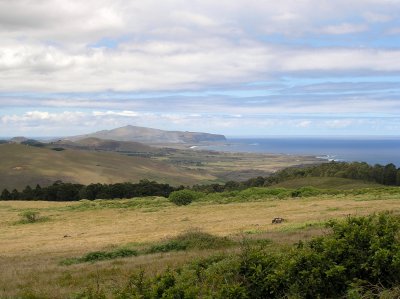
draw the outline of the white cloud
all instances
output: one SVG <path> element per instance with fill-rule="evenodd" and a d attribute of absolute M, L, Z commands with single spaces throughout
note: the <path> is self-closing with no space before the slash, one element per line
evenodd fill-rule
<path fill-rule="evenodd" d="M 282 62 L 281 70 L 297 72 L 302 71 L 323 71 L 327 72 L 344 71 L 358 71 L 362 70 L 395 72 L 396 70 L 400 70 L 400 51 L 396 50 L 355 49 L 334 48 L 332 49 L 317 49 L 310 51 L 305 49 L 297 51 L 289 50 L 286 52 L 289 58 Z"/>
<path fill-rule="evenodd" d="M 112 90 L 123 91 L 192 89 L 213 85 L 247 82 L 283 73 L 323 71 L 328 73 L 337 71 L 348 72 L 363 70 L 393 72 L 400 72 L 400 50 L 381 50 L 334 48 L 321 48 L 317 49 L 274 47 L 255 42 L 247 41 L 238 44 L 234 42 L 216 38 L 199 40 L 190 43 L 172 42 L 127 43 L 119 50 L 93 49 L 77 54 L 55 47 L 32 44 L 21 46 L 3 46 L 0 51 L 0 91 L 25 91 L 86 92 Z"/>
<path fill-rule="evenodd" d="M 345 128 L 350 126 L 354 124 L 354 120 L 350 119 L 333 119 L 335 120 L 331 120 L 325 121 L 325 125 L 331 128 Z"/>
<path fill-rule="evenodd" d="M 196 114 L 192 115 L 179 113 L 138 113 L 135 117 L 128 111 L 91 111 L 86 112 L 78 111 L 62 111 L 58 112 L 38 111 L 31 111 L 21 114 L 13 114 L 0 116 L 0 136 L 9 136 L 11 131 L 15 135 L 42 136 L 68 136 L 124 126 L 129 124 L 171 130 L 178 130 L 201 131 L 234 135 L 238 135 L 246 133 L 254 135 L 269 135 L 279 133 L 287 134 L 325 132 L 340 132 L 344 134 L 357 131 L 361 128 L 377 131 L 384 130 L 386 134 L 394 133 L 399 124 L 399 118 L 391 118 L 354 116 L 344 118 L 334 114 L 323 117 L 316 115 L 296 115 L 279 115 L 246 114 L 239 117 L 233 114 Z"/>
<path fill-rule="evenodd" d="M 341 23 L 343 24 L 336 25 L 332 25 L 324 27 L 323 28 L 319 30 L 319 32 L 329 34 L 339 35 L 344 34 L 351 34 L 356 33 L 363 32 L 368 30 L 368 26 L 364 24 L 359 24 Z"/>
<path fill-rule="evenodd" d="M 20 115 L 15 114 L 11 115 L 5 115 L 0 117 L 1 122 L 4 124 L 14 124 L 18 123 L 23 124 L 29 124 L 33 126 L 43 123 L 57 123 L 61 124 L 70 123 L 75 123 L 81 121 L 85 114 L 82 112 L 71 112 L 67 111 L 60 113 L 51 113 L 44 111 L 30 111 Z"/>
<path fill-rule="evenodd" d="M 312 123 L 312 121 L 308 120 L 302 120 L 304 121 L 300 121 L 297 125 L 298 127 L 305 128 L 310 127 L 310 126 Z"/>
<path fill-rule="evenodd" d="M 26 130 L 35 128 L 39 134 L 71 130 L 82 132 L 131 124 L 174 129 L 185 128 L 215 132 L 222 128 L 228 132 L 236 132 L 248 127 L 252 131 L 280 128 L 303 132 L 316 127 L 341 131 L 361 124 L 353 118 L 335 117 L 339 114 L 394 113 L 400 109 L 398 88 L 383 86 L 381 91 L 347 87 L 342 90 L 293 90 L 281 77 L 348 78 L 361 74 L 366 76 L 397 75 L 400 71 L 400 50 L 395 47 L 379 47 L 369 42 L 377 31 L 392 34 L 400 33 L 395 24 L 394 12 L 400 11 L 400 2 L 396 0 L 341 0 L 329 1 L 307 0 L 301 1 L 213 0 L 150 0 L 142 1 L 108 0 L 65 1 L 61 0 L 0 0 L 0 107 L 4 112 L 12 106 L 28 112 L 22 114 L 6 112 L 0 118 L 0 133 L 11 129 Z M 249 82 L 279 83 L 280 87 L 254 86 L 252 90 L 239 89 Z M 325 120 L 319 120 L 308 113 L 336 114 Z M 224 94 L 224 88 L 231 89 L 230 93 Z M 59 112 L 68 109 L 85 110 Z M 198 96 L 186 95 L 191 91 Z M 282 118 L 272 116 L 287 115 Z"/>
<path fill-rule="evenodd" d="M 301 48 L 277 47 L 262 41 L 266 34 L 281 34 L 291 37 L 300 37 L 318 33 L 338 35 L 368 31 L 368 22 L 388 22 L 391 14 L 400 8 L 399 1 L 353 0 L 319 1 L 315 0 L 297 1 L 288 0 L 274 1 L 241 0 L 235 1 L 222 0 L 217 2 L 209 0 L 180 1 L 174 0 L 157 1 L 91 0 L 84 1 L 40 0 L 16 0 L 12 1 L 0 0 L 0 92 L 13 91 L 59 91 L 64 92 L 113 90 L 124 91 L 193 89 L 222 84 L 232 84 L 268 78 L 280 73 L 326 71 L 353 71 L 358 70 L 399 72 L 400 51 L 341 48 Z M 360 17 L 365 18 L 365 23 L 352 23 Z"/>
<path fill-rule="evenodd" d="M 138 116 L 139 115 L 138 113 L 133 111 L 129 111 L 125 110 L 126 111 L 105 111 L 107 112 L 99 111 L 94 111 L 93 114 L 95 116 L 107 116 L 112 115 L 117 116 L 134 117 Z"/>
<path fill-rule="evenodd" d="M 383 23 L 391 21 L 394 18 L 389 14 L 384 14 L 368 11 L 363 14 L 363 17 L 368 21 L 374 23 Z"/>

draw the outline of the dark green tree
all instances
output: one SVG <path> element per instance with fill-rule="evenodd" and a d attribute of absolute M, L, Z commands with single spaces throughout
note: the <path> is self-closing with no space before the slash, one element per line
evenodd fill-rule
<path fill-rule="evenodd" d="M 33 195 L 35 200 L 39 200 L 42 199 L 43 195 L 43 192 L 41 187 L 38 183 L 33 191 Z"/>
<path fill-rule="evenodd" d="M 385 166 L 383 172 L 383 184 L 388 185 L 396 185 L 397 171 L 396 167 L 394 164 L 390 163 Z"/>
<path fill-rule="evenodd" d="M 1 200 L 11 200 L 12 198 L 11 193 L 6 189 L 4 189 L 1 194 L 0 197 Z"/>
<path fill-rule="evenodd" d="M 30 200 L 34 199 L 34 193 L 31 187 L 28 184 L 28 187 L 27 185 L 23 191 L 22 191 L 21 195 L 21 199 L 24 200 Z"/>
<path fill-rule="evenodd" d="M 11 200 L 20 200 L 21 198 L 20 193 L 15 189 L 13 189 L 11 193 Z"/>
<path fill-rule="evenodd" d="M 400 168 L 397 169 L 396 181 L 396 185 L 399 186 L 400 186 Z"/>

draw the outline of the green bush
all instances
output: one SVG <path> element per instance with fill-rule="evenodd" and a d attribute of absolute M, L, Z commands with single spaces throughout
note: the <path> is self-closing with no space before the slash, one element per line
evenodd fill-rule
<path fill-rule="evenodd" d="M 191 203 L 191 202 L 204 196 L 204 194 L 200 192 L 193 191 L 191 190 L 185 189 L 183 190 L 175 191 L 170 194 L 169 196 L 169 200 L 175 204 L 180 206 L 181 205 L 187 205 Z"/>
<path fill-rule="evenodd" d="M 36 211 L 26 211 L 22 213 L 21 212 L 22 219 L 20 220 L 25 220 L 26 222 L 33 223 L 38 221 L 40 217 L 39 215 L 40 213 Z"/>
<path fill-rule="evenodd" d="M 133 256 L 137 256 L 139 251 L 123 248 L 121 248 L 116 250 L 107 252 L 105 251 L 97 251 L 88 253 L 85 255 L 79 258 L 70 258 L 65 260 L 60 263 L 64 265 L 79 264 L 77 263 L 91 262 L 93 263 L 98 261 L 109 260 L 113 259 Z"/>
<path fill-rule="evenodd" d="M 19 222 L 16 223 L 19 224 L 25 224 L 32 223 L 43 222 L 49 220 L 49 218 L 40 216 L 40 213 L 36 211 L 30 210 L 26 211 L 25 211 L 20 214 L 21 218 Z"/>
<path fill-rule="evenodd" d="M 176 270 L 169 270 L 155 277 L 135 276 L 135 284 L 131 284 L 118 293 L 119 298 L 279 298 L 397 298 L 400 293 L 400 224 L 399 217 L 388 213 L 364 217 L 350 217 L 343 221 L 332 221 L 328 223 L 331 234 L 313 239 L 309 242 L 301 243 L 286 252 L 272 253 L 259 247 L 243 246 L 240 254 L 214 256 L 191 263 Z M 140 284 L 136 281 L 140 277 Z"/>
<path fill-rule="evenodd" d="M 152 246 L 145 252 L 148 253 L 166 252 L 175 251 L 180 251 L 194 249 L 212 249 L 225 247 L 230 246 L 234 244 L 234 242 L 225 237 L 214 236 L 210 234 L 199 231 L 189 231 L 176 237 L 161 243 Z"/>
<path fill-rule="evenodd" d="M 378 285 L 382 288 L 392 288 L 400 285 L 400 242 L 399 238 L 400 226 L 399 218 L 390 214 L 383 214 L 366 217 L 350 217 L 344 222 L 332 221 L 328 224 L 332 231 L 331 235 L 314 239 L 306 244 L 301 243 L 288 254 L 272 256 L 262 252 L 256 251 L 244 258 L 241 269 L 242 276 L 246 278 L 249 289 L 250 298 L 261 298 L 263 293 L 274 299 L 283 295 L 301 298 L 335 298 L 343 296 L 351 289 L 357 287 Z"/>

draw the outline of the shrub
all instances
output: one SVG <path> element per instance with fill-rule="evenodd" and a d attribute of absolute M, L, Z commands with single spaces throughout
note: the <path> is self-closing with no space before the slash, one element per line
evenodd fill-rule
<path fill-rule="evenodd" d="M 80 261 L 85 262 L 93 262 L 112 259 L 125 257 L 136 256 L 139 254 L 136 250 L 126 249 L 121 248 L 114 251 L 107 252 L 103 251 L 99 251 L 93 252 L 87 254 L 81 258 L 80 257 Z"/>
<path fill-rule="evenodd" d="M 167 252 L 174 251 L 180 251 L 192 249 L 212 249 L 226 247 L 234 244 L 234 242 L 225 237 L 214 236 L 210 234 L 199 231 L 189 231 L 167 241 L 154 245 L 147 250 L 147 253 Z"/>
<path fill-rule="evenodd" d="M 346 298 L 392 298 L 398 298 L 400 291 L 400 218 L 391 214 L 386 213 L 365 217 L 350 217 L 344 221 L 331 221 L 328 225 L 331 230 L 331 234 L 298 244 L 290 250 L 278 253 L 271 253 L 259 247 L 243 246 L 241 253 L 237 255 L 221 255 L 200 260 L 175 270 L 169 270 L 155 277 L 150 277 L 132 285 L 119 293 L 120 298 L 284 298 Z M 210 236 L 183 235 L 173 240 L 179 246 L 189 248 L 190 244 L 203 244 L 203 239 L 208 240 Z"/>
<path fill-rule="evenodd" d="M 139 254 L 138 251 L 124 248 L 120 248 L 113 251 L 98 251 L 90 252 L 83 256 L 78 258 L 70 258 L 66 259 L 61 262 L 62 265 L 69 265 L 88 262 L 92 262 L 93 263 L 99 261 L 116 259 L 117 258 L 121 258 L 125 257 L 136 256 Z"/>
<path fill-rule="evenodd" d="M 49 218 L 43 217 L 41 217 L 39 212 L 30 210 L 20 213 L 21 219 L 19 223 L 34 223 L 44 221 L 48 219 Z"/>
<path fill-rule="evenodd" d="M 204 196 L 204 194 L 200 192 L 193 191 L 191 190 L 185 189 L 183 190 L 175 191 L 170 194 L 169 196 L 169 200 L 175 204 L 180 206 L 181 205 L 187 205 L 191 203 L 191 202 Z"/>

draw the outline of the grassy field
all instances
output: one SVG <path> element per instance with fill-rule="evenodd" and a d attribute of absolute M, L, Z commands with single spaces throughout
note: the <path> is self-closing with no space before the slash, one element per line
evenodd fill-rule
<path fill-rule="evenodd" d="M 344 178 L 326 177 L 306 177 L 304 178 L 298 178 L 289 180 L 273 185 L 273 187 L 292 188 L 300 188 L 305 186 L 309 186 L 322 189 L 335 189 L 346 190 L 366 188 L 372 188 L 377 187 L 382 185 L 376 183 Z"/>
<path fill-rule="evenodd" d="M 107 201 L 99 200 L 92 202 L 85 201 L 68 203 L 46 202 L 0 202 L 0 262 L 2 269 L 0 276 L 0 298 L 12 298 L 34 294 L 50 298 L 64 298 L 89 286 L 105 288 L 110 291 L 125 284 L 133 272 L 144 269 L 149 273 L 156 273 L 168 267 L 175 267 L 196 258 L 220 252 L 228 252 L 240 250 L 240 243 L 243 238 L 269 240 L 271 250 L 281 250 L 283 246 L 324 233 L 323 223 L 330 219 L 345 217 L 349 214 L 356 215 L 363 215 L 386 210 L 400 212 L 400 199 L 397 192 L 381 190 L 375 194 L 345 195 L 323 195 L 318 197 L 273 199 L 267 198 L 251 202 L 235 202 L 224 204 L 206 201 L 193 203 L 188 206 L 177 207 L 163 198 L 151 198 Z M 80 263 L 67 266 L 60 263 L 66 259 L 80 257 L 95 251 L 111 251 L 120 248 L 127 248 L 142 251 L 158 243 L 183 233 L 189 230 L 205 232 L 237 242 L 237 246 L 223 248 L 149 254 L 92 263 Z M 20 223 L 21 213 L 28 210 L 38 211 L 45 221 L 26 224 Z M 287 221 L 278 225 L 270 224 L 273 217 L 283 217 Z"/>
<path fill-rule="evenodd" d="M 265 175 L 275 170 L 295 165 L 317 163 L 317 159 L 310 157 L 303 157 L 276 155 L 233 154 L 202 151 L 180 150 L 171 149 L 153 157 L 143 157 L 131 156 L 127 153 L 119 153 L 107 151 L 68 149 L 61 151 L 55 151 L 48 148 L 41 148 L 18 144 L 1 144 L 0 149 L 0 190 L 16 188 L 20 190 L 27 185 L 34 186 L 38 184 L 45 186 L 50 184 L 57 180 L 84 184 L 99 183 L 137 182 L 142 178 L 175 185 L 189 185 L 214 182 L 222 182 L 232 179 L 246 179 L 259 175 Z"/>
<path fill-rule="evenodd" d="M 290 155 L 268 154 L 244 153 L 235 153 L 195 150 L 186 150 L 180 149 L 168 152 L 168 155 L 156 157 L 154 159 L 178 166 L 190 170 L 196 170 L 211 174 L 216 177 L 219 182 L 225 182 L 231 180 L 240 181 L 245 180 L 259 176 L 266 176 L 278 170 L 293 166 L 316 164 L 323 161 L 310 156 L 300 156 Z"/>

